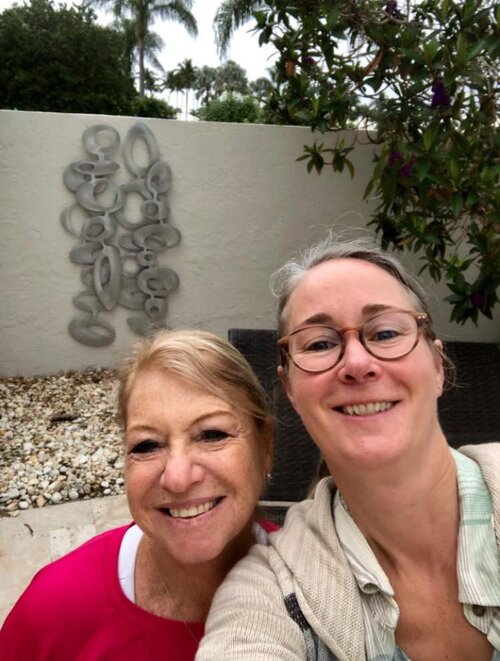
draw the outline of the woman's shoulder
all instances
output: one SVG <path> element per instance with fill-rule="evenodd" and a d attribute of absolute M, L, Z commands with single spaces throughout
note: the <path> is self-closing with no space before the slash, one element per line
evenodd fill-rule
<path fill-rule="evenodd" d="M 60 645 L 70 641 L 78 641 L 94 624 L 94 620 L 103 615 L 103 610 L 109 609 L 114 582 L 118 585 L 117 568 L 117 556 L 121 541 L 128 526 L 123 526 L 97 535 L 66 555 L 40 569 L 34 577 L 9 614 L 0 633 L 0 646 L 8 659 L 33 658 L 51 658 L 50 654 L 41 654 L 45 644 L 50 646 L 56 639 Z"/>
<path fill-rule="evenodd" d="M 35 610 L 45 612 L 53 608 L 66 608 L 71 601 L 82 600 L 90 594 L 94 594 L 103 585 L 102 576 L 107 574 L 112 567 L 116 565 L 116 561 L 121 541 L 129 526 L 124 526 L 98 534 L 67 554 L 43 567 L 36 573 L 18 602 L 28 611 Z"/>

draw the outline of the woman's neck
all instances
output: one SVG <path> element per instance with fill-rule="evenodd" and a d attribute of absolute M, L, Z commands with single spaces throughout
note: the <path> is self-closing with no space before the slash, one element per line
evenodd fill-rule
<path fill-rule="evenodd" d="M 228 545 L 222 555 L 212 560 L 203 563 L 186 565 L 170 556 L 150 538 L 144 535 L 139 546 L 135 572 L 136 598 L 138 605 L 158 615 L 172 619 L 190 622 L 203 622 L 206 618 L 215 592 L 233 565 L 246 554 L 254 542 L 251 523 L 246 530 Z"/>
<path fill-rule="evenodd" d="M 438 564 L 451 554 L 455 558 L 458 534 L 459 506 L 455 463 L 448 446 L 439 444 L 430 454 L 400 471 L 379 472 L 368 475 L 349 475 L 347 480 L 335 475 L 335 480 L 351 515 L 379 559 L 398 568 L 409 563 Z"/>

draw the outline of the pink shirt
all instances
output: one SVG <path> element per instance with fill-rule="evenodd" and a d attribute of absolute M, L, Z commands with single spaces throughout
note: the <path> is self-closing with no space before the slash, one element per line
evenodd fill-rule
<path fill-rule="evenodd" d="M 5 661 L 194 661 L 198 643 L 204 632 L 204 622 L 185 623 L 156 616 L 140 608 L 125 596 L 118 579 L 118 556 L 123 536 L 131 524 L 98 535 L 65 556 L 41 569 L 35 576 L 13 608 L 0 631 L 0 660 Z M 259 520 L 260 525 L 268 532 L 278 529 L 272 522 Z"/>
<path fill-rule="evenodd" d="M 124 595 L 118 579 L 117 562 L 120 545 L 128 525 L 98 535 L 72 552 L 40 570 L 17 602 L 0 631 L 0 658 L 4 661 L 192 661 L 204 630 L 204 623 L 189 623 L 190 632 L 184 623 L 155 616 L 137 606 Z"/>

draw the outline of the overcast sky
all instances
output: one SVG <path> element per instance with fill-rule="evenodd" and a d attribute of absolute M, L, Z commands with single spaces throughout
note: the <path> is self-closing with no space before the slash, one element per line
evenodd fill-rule
<path fill-rule="evenodd" d="M 215 45 L 212 23 L 217 7 L 221 4 L 221 0 L 194 0 L 192 11 L 197 20 L 199 33 L 196 39 L 191 38 L 179 24 L 166 22 L 155 23 L 154 30 L 161 35 L 165 43 L 165 50 L 159 59 L 166 70 L 174 69 L 180 62 L 187 58 L 191 58 L 195 66 L 216 66 L 220 64 Z M 259 48 L 257 36 L 247 33 L 254 23 L 250 21 L 247 26 L 241 27 L 233 37 L 228 57 L 234 60 L 244 68 L 250 81 L 266 74 L 266 68 L 271 65 L 273 49 L 269 47 Z M 13 0 L 0 0 L 0 12 L 14 4 Z M 68 0 L 67 5 L 71 7 L 72 1 Z M 17 4 L 24 4 L 21 0 Z"/>

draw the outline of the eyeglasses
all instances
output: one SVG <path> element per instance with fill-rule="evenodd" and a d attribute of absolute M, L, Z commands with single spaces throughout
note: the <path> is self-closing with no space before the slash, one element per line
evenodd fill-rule
<path fill-rule="evenodd" d="M 417 345 L 424 330 L 433 338 L 429 317 L 426 313 L 396 309 L 392 309 L 382 312 L 366 320 L 360 326 L 337 329 L 323 325 L 307 326 L 296 330 L 277 341 L 282 355 L 282 362 L 284 366 L 288 357 L 297 367 L 306 372 L 324 372 L 336 366 L 341 360 L 344 354 L 346 345 L 345 334 L 350 331 L 356 331 L 363 346 L 369 354 L 381 360 L 390 361 L 399 359 L 409 354 Z"/>

